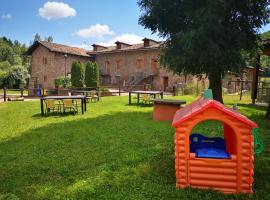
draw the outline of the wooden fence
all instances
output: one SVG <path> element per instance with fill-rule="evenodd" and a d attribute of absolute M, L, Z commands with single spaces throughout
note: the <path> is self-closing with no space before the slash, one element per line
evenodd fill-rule
<path fill-rule="evenodd" d="M 80 90 L 87 91 L 95 90 L 101 96 L 108 96 L 119 95 L 119 96 L 124 93 L 128 93 L 129 91 L 136 90 L 150 90 L 152 86 L 145 84 L 143 85 L 124 85 L 126 86 L 118 85 L 120 86 L 114 85 L 103 85 L 99 87 L 95 88 L 94 87 L 76 88 L 29 88 L 15 89 L 11 89 L 3 88 L 3 92 L 2 96 L 0 93 L 0 99 L 1 97 L 5 100 L 3 101 L 12 100 L 19 100 L 20 98 L 31 97 L 48 96 L 52 96 L 56 95 L 63 96 L 75 93 L 79 93 Z"/>

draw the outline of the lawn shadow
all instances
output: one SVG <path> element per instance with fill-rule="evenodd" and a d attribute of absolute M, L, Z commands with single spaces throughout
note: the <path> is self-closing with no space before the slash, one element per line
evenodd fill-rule
<path fill-rule="evenodd" d="M 1 142 L 0 151 L 0 191 L 4 193 L 11 193 L 23 199 L 44 198 L 53 199 L 57 194 L 64 198 L 70 195 L 78 195 L 82 189 L 85 193 L 94 195 L 92 188 L 96 190 L 101 190 L 108 183 L 117 188 L 121 185 L 130 184 L 134 184 L 133 180 L 143 181 L 143 177 L 139 174 L 135 173 L 137 165 L 143 165 L 160 151 L 155 146 L 173 145 L 173 132 L 170 126 L 165 123 L 156 123 L 151 120 L 148 112 L 119 112 L 94 118 L 84 119 L 77 119 L 73 121 L 50 124 L 43 127 L 30 130 L 15 138 Z M 102 180 L 96 180 L 97 184 L 91 183 L 91 178 L 97 179 L 102 176 Z M 87 188 L 83 186 L 77 186 L 82 181 L 86 181 Z M 36 115 L 32 117 L 40 117 L 40 115 Z M 103 178 L 103 173 L 107 174 Z M 170 134 L 169 138 L 165 135 Z M 123 180 L 119 179 L 121 176 Z"/>
<path fill-rule="evenodd" d="M 141 107 L 153 107 L 153 104 L 151 103 L 148 104 L 144 103 L 130 103 L 132 104 L 127 104 L 124 106 L 128 106 Z"/>
<path fill-rule="evenodd" d="M 42 116 L 41 113 L 37 113 L 31 116 L 31 117 L 36 118 L 43 118 L 52 117 L 56 118 L 56 117 L 58 118 L 59 117 L 72 116 L 70 115 L 74 116 L 77 115 L 81 115 L 81 114 L 80 110 L 79 112 L 74 114 L 73 112 L 58 113 L 54 112 L 47 113 Z"/>
<path fill-rule="evenodd" d="M 122 199 L 216 199 L 232 199 L 232 195 L 227 196 L 217 192 L 189 189 L 181 190 L 175 189 L 174 150 L 174 131 L 169 123 L 157 123 L 149 119 L 149 112 L 118 112 L 93 118 L 50 124 L 43 127 L 30 130 L 24 133 L 19 137 L 0 143 L 0 193 L 9 193 L 23 199 Z M 266 178 L 261 178 L 266 174 L 267 167 L 256 169 L 258 175 L 255 186 L 258 193 L 258 199 L 262 197 L 270 188 Z M 239 195 L 236 199 L 251 199 L 246 195 Z M 260 162 L 265 165 L 268 160 L 264 160 Z"/>

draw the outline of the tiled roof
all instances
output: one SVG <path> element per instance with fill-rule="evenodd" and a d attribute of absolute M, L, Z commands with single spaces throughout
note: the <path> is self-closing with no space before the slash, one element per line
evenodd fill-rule
<path fill-rule="evenodd" d="M 129 51 L 146 50 L 157 49 L 161 47 L 163 43 L 161 42 L 151 45 L 147 47 L 144 47 L 144 43 L 135 44 L 119 49 L 118 50 L 116 46 L 110 46 L 105 49 L 100 50 L 96 51 L 89 51 L 85 49 L 59 44 L 42 41 L 36 41 L 28 50 L 26 53 L 27 55 L 31 55 L 34 50 L 40 45 L 42 45 L 48 49 L 53 52 L 65 53 L 75 55 L 88 57 L 95 54 L 109 53 L 120 52 Z"/>
<path fill-rule="evenodd" d="M 75 47 L 73 47 L 65 45 L 53 43 L 42 41 L 36 41 L 28 50 L 26 53 L 26 54 L 31 55 L 32 51 L 36 49 L 38 45 L 42 45 L 51 51 L 54 52 L 64 53 L 74 55 L 89 57 L 89 54 L 87 54 L 88 51 L 84 49 Z"/>
<path fill-rule="evenodd" d="M 161 47 L 162 43 L 160 43 L 148 46 L 149 47 L 144 47 L 144 43 L 140 43 L 138 44 L 134 44 L 130 46 L 119 49 L 116 48 L 116 46 L 110 46 L 105 49 L 104 49 L 97 51 L 89 51 L 88 54 L 95 54 L 108 53 L 119 52 L 128 51 L 143 50 L 147 50 L 156 49 Z"/>

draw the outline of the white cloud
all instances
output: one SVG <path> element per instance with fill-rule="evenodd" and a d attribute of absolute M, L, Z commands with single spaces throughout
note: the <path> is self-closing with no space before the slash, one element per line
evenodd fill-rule
<path fill-rule="evenodd" d="M 105 46 L 112 46 L 116 45 L 114 43 L 117 41 L 123 42 L 129 44 L 135 44 L 142 43 L 142 40 L 143 38 L 137 35 L 133 34 L 124 34 L 117 36 L 110 40 L 111 41 L 105 42 L 101 42 L 98 44 Z"/>
<path fill-rule="evenodd" d="M 1 18 L 7 20 L 12 19 L 12 15 L 10 14 L 5 14 L 1 16 Z"/>
<path fill-rule="evenodd" d="M 114 35 L 114 32 L 110 30 L 109 26 L 107 25 L 96 24 L 84 29 L 81 29 L 75 32 L 75 36 L 76 35 L 83 38 L 88 38 L 92 37 L 93 38 L 103 39 L 103 36 L 108 35 Z"/>
<path fill-rule="evenodd" d="M 49 20 L 63 18 L 76 16 L 76 10 L 68 5 L 62 2 L 51 2 L 49 1 L 44 4 L 42 8 L 39 8 L 39 14 L 41 17 L 46 19 Z"/>
<path fill-rule="evenodd" d="M 68 46 L 80 48 L 88 50 L 92 50 L 92 48 L 91 44 L 89 44 L 85 41 L 84 41 L 80 44 L 79 44 L 69 43 L 71 42 L 63 43 Z"/>

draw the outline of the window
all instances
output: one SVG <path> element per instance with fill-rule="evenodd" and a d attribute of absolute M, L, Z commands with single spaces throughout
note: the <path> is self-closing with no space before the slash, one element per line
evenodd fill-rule
<path fill-rule="evenodd" d="M 230 77 L 228 81 L 228 86 L 232 85 L 231 84 L 231 80 L 232 81 Z"/>
<path fill-rule="evenodd" d="M 158 60 L 153 58 L 151 62 L 151 65 L 153 70 L 157 70 L 158 66 Z"/>
<path fill-rule="evenodd" d="M 237 79 L 237 86 L 240 86 L 240 81 L 241 81 L 238 77 Z"/>
<path fill-rule="evenodd" d="M 44 76 L 44 82 L 47 82 L 47 76 Z"/>
<path fill-rule="evenodd" d="M 105 69 L 107 74 L 110 74 L 110 63 L 111 62 L 107 61 L 105 63 Z"/>
<path fill-rule="evenodd" d="M 137 67 L 138 69 L 142 69 L 143 67 L 143 59 L 137 59 L 137 63 L 136 61 Z"/>
<path fill-rule="evenodd" d="M 43 57 L 43 64 L 47 64 L 47 57 Z"/>
<path fill-rule="evenodd" d="M 121 67 L 121 60 L 116 60 L 116 68 L 118 71 Z"/>

